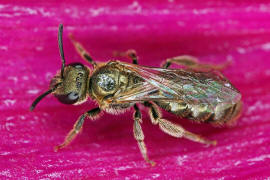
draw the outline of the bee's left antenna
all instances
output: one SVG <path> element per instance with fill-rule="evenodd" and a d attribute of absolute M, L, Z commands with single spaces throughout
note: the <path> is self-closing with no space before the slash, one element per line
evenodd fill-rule
<path fill-rule="evenodd" d="M 51 89 L 42 94 L 38 97 L 37 97 L 30 107 L 30 111 L 34 111 L 33 110 L 36 106 L 44 97 L 53 92 L 53 90 Z"/>
<path fill-rule="evenodd" d="M 62 62 L 61 73 L 61 78 L 63 79 L 64 70 L 65 66 L 65 61 L 63 49 L 63 42 L 62 38 L 63 34 L 63 25 L 61 24 L 59 25 L 58 36 L 58 42 L 60 54 Z M 34 111 L 33 110 L 36 106 L 43 98 L 49 94 L 50 94 L 56 90 L 56 88 L 62 83 L 59 83 L 57 84 L 52 88 L 45 92 L 35 99 L 31 106 L 30 107 L 30 111 Z"/>
<path fill-rule="evenodd" d="M 56 88 L 62 83 L 60 83 L 56 84 L 52 89 L 50 89 L 42 94 L 34 100 L 35 101 L 31 104 L 30 108 L 30 111 L 34 111 L 33 110 L 40 101 L 46 96 L 50 94 L 56 90 Z"/>
<path fill-rule="evenodd" d="M 61 24 L 59 25 L 58 38 L 58 42 L 60 54 L 62 62 L 61 73 L 61 78 L 63 79 L 64 76 L 62 75 L 64 74 L 65 62 L 63 47 L 63 39 L 62 41 L 63 37 L 62 39 L 63 35 L 63 24 Z"/>

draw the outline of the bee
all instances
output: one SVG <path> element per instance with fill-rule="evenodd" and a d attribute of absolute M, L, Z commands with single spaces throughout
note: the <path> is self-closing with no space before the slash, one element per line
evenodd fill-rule
<path fill-rule="evenodd" d="M 134 121 L 133 130 L 134 137 L 137 141 L 141 154 L 146 162 L 154 166 L 155 162 L 149 159 L 146 146 L 144 142 L 144 134 L 141 127 L 142 121 L 142 116 L 138 104 L 142 104 L 149 109 L 149 114 L 151 121 L 154 125 L 158 125 L 161 130 L 170 135 L 177 138 L 185 138 L 197 142 L 210 145 L 216 145 L 216 141 L 207 139 L 203 137 L 188 131 L 178 124 L 173 123 L 162 117 L 161 109 L 174 114 L 182 118 L 186 118 L 199 123 L 210 123 L 214 125 L 224 125 L 235 121 L 240 116 L 242 107 L 241 96 L 240 92 L 223 76 L 219 70 L 224 69 L 224 65 L 201 64 L 196 58 L 189 56 L 180 56 L 168 59 L 163 64 L 161 68 L 149 67 L 138 65 L 137 57 L 134 50 L 127 51 L 126 55 L 131 59 L 133 63 L 129 63 L 117 61 L 110 61 L 106 63 L 101 63 L 95 62 L 88 52 L 84 49 L 82 45 L 71 36 L 71 40 L 76 50 L 82 58 L 92 65 L 92 68 L 80 63 L 73 63 L 66 65 L 64 55 L 62 38 L 63 34 L 63 25 L 59 24 L 58 41 L 62 65 L 61 70 L 51 80 L 49 90 L 42 94 L 34 100 L 30 108 L 31 112 L 41 100 L 49 94 L 53 94 L 61 103 L 77 105 L 83 103 L 89 98 L 97 102 L 98 106 L 86 112 L 80 116 L 74 125 L 73 129 L 68 133 L 63 143 L 55 147 L 56 151 L 67 146 L 77 135 L 81 130 L 86 117 L 92 120 L 98 118 L 102 111 L 114 114 L 118 114 L 129 108 L 133 108 L 134 112 L 133 117 Z M 185 68 L 173 69 L 169 69 L 171 64 L 178 64 Z"/>

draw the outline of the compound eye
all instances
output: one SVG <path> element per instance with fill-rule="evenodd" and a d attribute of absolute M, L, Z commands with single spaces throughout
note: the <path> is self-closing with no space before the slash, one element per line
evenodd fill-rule
<path fill-rule="evenodd" d="M 76 92 L 72 92 L 66 95 L 58 95 L 56 96 L 61 103 L 68 104 L 73 104 L 77 102 L 79 98 L 79 94 Z"/>
<path fill-rule="evenodd" d="M 110 91 L 114 89 L 115 87 L 115 80 L 110 76 L 106 74 L 100 74 L 98 77 L 97 83 L 99 87 L 103 89 L 105 91 Z"/>

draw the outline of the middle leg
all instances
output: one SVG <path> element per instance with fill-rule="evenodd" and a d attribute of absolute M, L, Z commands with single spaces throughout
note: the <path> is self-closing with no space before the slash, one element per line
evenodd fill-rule
<path fill-rule="evenodd" d="M 139 109 L 135 103 L 134 108 L 135 112 L 134 113 L 134 118 L 133 133 L 136 140 L 137 140 L 138 146 L 143 157 L 146 162 L 151 164 L 153 167 L 155 164 L 156 163 L 150 160 L 149 159 L 147 154 L 147 150 L 146 146 L 144 142 L 144 136 L 140 123 L 142 123 L 141 114 L 140 110 Z"/>
<path fill-rule="evenodd" d="M 131 59 L 133 64 L 138 64 L 138 58 L 135 50 L 131 49 L 128 50 L 124 52 L 120 52 L 116 51 L 113 53 L 114 56 L 127 57 Z"/>

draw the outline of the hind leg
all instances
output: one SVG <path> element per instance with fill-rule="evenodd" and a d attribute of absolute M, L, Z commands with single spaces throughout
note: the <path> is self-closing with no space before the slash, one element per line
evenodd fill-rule
<path fill-rule="evenodd" d="M 167 59 L 163 64 L 162 67 L 168 69 L 170 65 L 174 63 L 175 64 L 181 65 L 194 70 L 201 71 L 205 71 L 213 69 L 216 70 L 221 71 L 228 67 L 230 65 L 230 61 L 228 61 L 222 64 L 216 64 L 218 65 L 210 64 L 204 64 L 199 62 L 197 58 L 193 57 L 194 56 L 182 55 L 184 56 L 179 56 Z"/>
<path fill-rule="evenodd" d="M 157 105 L 154 104 L 149 102 L 144 103 L 144 105 L 148 107 L 149 107 L 149 112 L 151 119 L 152 123 L 159 126 L 162 131 L 174 137 L 178 138 L 182 138 L 182 137 L 190 140 L 193 141 L 205 144 L 212 145 L 216 145 L 217 142 L 215 141 L 209 140 L 203 137 L 193 133 L 186 130 L 181 126 L 171 122 L 167 120 L 162 118 L 161 115 L 160 111 L 158 109 Z"/>

